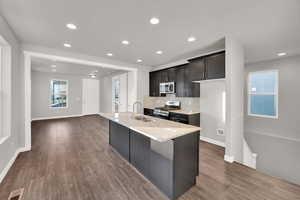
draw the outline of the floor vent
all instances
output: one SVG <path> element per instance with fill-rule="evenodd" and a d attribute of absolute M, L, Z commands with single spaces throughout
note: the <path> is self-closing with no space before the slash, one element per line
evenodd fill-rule
<path fill-rule="evenodd" d="M 8 200 L 22 200 L 23 192 L 24 192 L 24 188 L 20 188 L 22 189 L 18 189 L 11 192 L 9 196 Z"/>

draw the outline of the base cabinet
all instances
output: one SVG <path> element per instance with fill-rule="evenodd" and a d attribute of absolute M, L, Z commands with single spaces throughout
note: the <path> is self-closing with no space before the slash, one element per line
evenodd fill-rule
<path fill-rule="evenodd" d="M 110 120 L 109 140 L 111 145 L 142 174 L 147 178 L 170 199 L 176 199 L 184 193 L 196 183 L 196 177 L 198 174 L 198 158 L 199 132 L 193 133 L 164 142 L 158 142 L 147 137 L 128 128 L 111 121 Z"/>
<path fill-rule="evenodd" d="M 111 146 L 115 149 L 128 161 L 130 161 L 129 142 L 130 144 L 130 133 L 128 128 L 117 123 L 110 121 L 109 126 L 109 142 Z"/>
<path fill-rule="evenodd" d="M 150 176 L 150 148 L 151 142 L 149 138 L 142 135 L 134 131 L 130 130 L 130 150 L 131 164 L 142 173 L 145 177 L 149 178 Z"/>

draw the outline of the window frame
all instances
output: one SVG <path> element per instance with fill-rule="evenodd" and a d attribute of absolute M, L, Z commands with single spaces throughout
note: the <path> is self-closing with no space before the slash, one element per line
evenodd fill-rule
<path fill-rule="evenodd" d="M 248 73 L 247 87 L 247 91 L 248 107 L 247 105 L 248 112 L 248 116 L 257 117 L 274 119 L 278 119 L 279 117 L 279 78 L 279 70 L 277 69 L 272 69 L 270 70 L 265 70 L 253 71 Z M 276 72 L 276 85 L 274 91 L 274 93 L 266 92 L 268 93 L 264 92 L 257 93 L 255 92 L 251 92 L 251 83 L 250 78 L 252 74 L 256 73 L 260 73 L 262 72 Z M 254 95 L 252 94 L 261 95 L 274 95 L 275 97 L 275 101 L 276 115 L 274 116 L 267 115 L 253 114 L 251 112 L 251 95 Z"/>
<path fill-rule="evenodd" d="M 69 82 L 68 80 L 58 79 L 50 79 L 49 96 L 49 108 L 52 109 L 68 109 L 69 105 Z M 66 96 L 67 98 L 66 103 L 66 107 L 52 107 L 51 104 L 52 106 L 52 102 L 51 95 L 52 97 L 52 92 L 51 87 L 52 89 L 52 82 L 54 81 L 65 81 L 67 85 L 66 90 Z"/>

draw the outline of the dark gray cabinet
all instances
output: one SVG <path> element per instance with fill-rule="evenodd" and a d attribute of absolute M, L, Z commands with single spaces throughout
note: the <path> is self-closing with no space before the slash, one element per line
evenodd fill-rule
<path fill-rule="evenodd" d="M 185 97 L 200 97 L 200 85 L 201 84 L 193 82 L 195 81 L 201 77 L 201 71 L 196 69 L 199 69 L 192 65 L 187 65 L 185 68 Z"/>
<path fill-rule="evenodd" d="M 214 54 L 189 60 L 189 63 L 184 65 L 174 67 L 158 71 L 150 72 L 150 96 L 160 96 L 159 89 L 159 83 L 164 82 L 175 82 L 176 92 L 176 97 L 200 97 L 200 84 L 193 82 L 204 80 L 225 78 L 225 52 L 220 52 Z"/>
<path fill-rule="evenodd" d="M 132 165 L 136 167 L 144 176 L 149 177 L 150 177 L 150 138 L 144 136 L 131 130 L 130 133 L 130 157 Z"/>
<path fill-rule="evenodd" d="M 110 120 L 109 127 L 109 143 L 115 149 L 138 170 L 172 200 L 175 199 L 184 193 L 194 185 L 196 184 L 196 177 L 198 174 L 198 158 L 199 132 L 192 133 L 164 142 L 159 142 L 154 140 L 117 123 Z"/>
<path fill-rule="evenodd" d="M 205 64 L 206 68 L 205 73 L 205 78 L 208 79 L 216 79 L 225 78 L 225 53 L 220 53 L 205 57 Z"/>
<path fill-rule="evenodd" d="M 150 72 L 149 76 L 150 82 L 149 81 L 150 87 L 150 96 L 157 97 L 155 96 L 159 96 L 160 92 L 159 94 L 159 85 L 161 80 L 161 76 L 159 75 L 161 75 L 159 71 L 154 71 L 156 72 Z"/>
<path fill-rule="evenodd" d="M 110 120 L 109 127 L 109 141 L 110 145 L 114 147 L 126 160 L 130 161 L 130 154 L 129 150 L 130 138 L 130 131 L 128 128 L 117 123 L 111 122 Z"/>
<path fill-rule="evenodd" d="M 187 65 L 182 65 L 184 66 L 180 66 L 176 68 L 176 96 L 179 97 L 184 97 L 186 96 L 185 87 L 186 87 L 185 84 L 185 66 Z"/>

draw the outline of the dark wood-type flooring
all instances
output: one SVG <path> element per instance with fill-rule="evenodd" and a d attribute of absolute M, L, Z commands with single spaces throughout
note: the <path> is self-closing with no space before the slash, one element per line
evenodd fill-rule
<path fill-rule="evenodd" d="M 108 121 L 98 116 L 87 116 L 83 117 L 32 122 L 32 151 L 21 153 L 0 186 L 0 200 L 7 200 L 10 192 L 16 189 L 25 188 L 23 200 L 163 200 L 167 199 L 156 187 L 149 182 L 115 152 L 108 144 Z M 223 161 L 224 149 L 201 141 L 200 146 L 200 174 L 197 179 L 197 185 L 192 188 L 178 199 L 183 200 L 281 200 L 300 200 L 300 186 L 296 185 L 268 176 L 236 163 L 230 164 Z"/>

